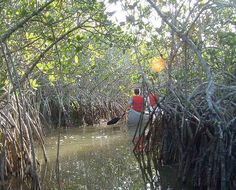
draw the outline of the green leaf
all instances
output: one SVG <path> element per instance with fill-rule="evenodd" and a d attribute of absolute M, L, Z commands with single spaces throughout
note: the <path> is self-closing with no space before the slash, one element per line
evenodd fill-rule
<path fill-rule="evenodd" d="M 49 81 L 53 83 L 56 79 L 55 80 L 55 76 L 51 74 L 50 76 L 49 74 Z"/>
<path fill-rule="evenodd" d="M 79 63 L 79 58 L 76 54 L 74 58 L 75 63 L 79 64 L 77 63 Z"/>
<path fill-rule="evenodd" d="M 31 88 L 35 89 L 35 90 L 40 86 L 37 82 L 36 79 L 31 79 L 29 80 Z"/>

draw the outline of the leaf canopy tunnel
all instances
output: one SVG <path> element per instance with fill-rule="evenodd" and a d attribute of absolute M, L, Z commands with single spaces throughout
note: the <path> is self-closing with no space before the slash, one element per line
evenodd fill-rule
<path fill-rule="evenodd" d="M 1 131 L 9 142 L 10 137 L 19 148 L 15 149 L 16 155 L 21 158 L 25 149 L 30 158 L 34 157 L 33 147 L 31 139 L 38 139 L 43 145 L 42 127 L 91 125 L 99 123 L 103 119 L 108 120 L 115 116 L 122 114 L 134 87 L 141 87 L 145 95 L 150 89 L 154 89 L 162 96 L 166 96 L 163 107 L 165 113 L 176 119 L 169 121 L 181 131 L 169 135 L 177 136 L 180 142 L 177 147 L 171 147 L 175 150 L 183 164 L 191 159 L 192 153 L 187 154 L 184 150 L 188 150 L 188 145 L 202 138 L 203 134 L 207 133 L 204 146 L 207 150 L 207 143 L 213 141 L 212 137 L 219 139 L 218 145 L 222 151 L 224 147 L 231 153 L 232 146 L 222 143 L 227 138 L 234 143 L 233 128 L 235 121 L 235 80 L 236 82 L 235 51 L 236 38 L 235 31 L 235 7 L 232 1 L 195 1 L 191 0 L 187 3 L 180 1 L 138 1 L 133 3 L 125 0 L 105 1 L 88 0 L 84 1 L 54 1 L 21 1 L 4 1 L 0 3 L 1 14 L 0 45 L 0 116 L 4 127 Z M 230 172 L 228 164 L 223 168 L 226 174 L 222 175 L 216 172 L 207 182 L 212 185 L 219 176 L 221 186 L 229 187 L 228 182 L 224 182 L 224 175 L 230 179 L 235 169 Z M 16 156 L 13 161 L 16 165 L 15 170 L 23 168 L 24 162 L 20 159 L 20 165 L 14 162 Z M 167 155 L 165 161 L 170 160 L 177 155 Z M 34 159 L 29 159 L 35 170 L 36 164 Z M 37 181 L 37 175 L 32 173 L 36 185 Z M 187 166 L 182 174 L 186 176 L 188 171 Z M 193 125 L 195 129 L 188 130 L 188 125 Z M 195 168 L 203 166 L 199 163 L 195 163 Z M 221 156 L 218 161 L 223 164 L 224 160 Z M 9 144 L 1 143 L 8 148 Z M 201 175 L 196 172 L 196 178 Z M 115 11 L 108 8 L 115 7 Z M 6 167 L 5 171 L 11 171 Z M 4 154 L 11 156 L 8 152 Z"/>
<path fill-rule="evenodd" d="M 111 92 L 116 84 L 121 79 L 125 82 L 122 71 L 130 68 L 129 51 L 129 47 L 133 40 L 132 35 L 126 35 L 121 29 L 110 22 L 104 12 L 104 7 L 103 3 L 73 2 L 73 1 L 65 3 L 55 1 L 51 1 L 42 6 L 30 4 L 21 1 L 15 4 L 15 8 L 19 14 L 17 18 L 5 16 L 6 20 L 9 19 L 13 24 L 1 37 L 1 42 L 6 55 L 6 61 L 12 60 L 14 71 L 13 75 L 18 77 L 12 81 L 16 89 L 21 88 L 26 85 L 36 91 L 51 89 L 55 90 L 54 94 L 60 94 L 59 96 L 65 96 L 60 93 L 66 94 L 62 88 L 67 87 L 75 89 L 70 95 L 75 97 L 80 94 L 89 95 L 93 90 L 98 90 L 99 84 L 107 88 L 103 93 Z M 2 79 L 2 86 L 9 83 L 6 74 Z M 14 24 L 15 19 L 21 19 L 20 25 L 18 22 Z M 6 97 L 7 92 L 2 94 L 2 99 Z M 125 83 L 116 89 L 124 88 Z M 18 10 L 18 6 L 23 6 L 22 10 Z M 11 6 L 5 8 L 13 11 Z M 96 97 L 102 92 L 96 92 Z M 69 94 L 64 98 L 70 98 Z M 102 93 L 101 97 L 106 95 Z"/>

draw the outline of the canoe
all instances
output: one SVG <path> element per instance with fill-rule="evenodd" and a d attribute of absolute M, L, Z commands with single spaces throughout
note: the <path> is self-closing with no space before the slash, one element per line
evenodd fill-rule
<path fill-rule="evenodd" d="M 145 126 L 147 123 L 149 119 L 149 115 L 148 113 L 144 113 L 136 112 L 135 110 L 131 109 L 128 112 L 128 118 L 127 127 L 129 128 L 133 128 L 137 129 L 136 128 L 139 124 L 139 122 L 142 122 L 141 126 L 144 127 L 145 127 Z"/>

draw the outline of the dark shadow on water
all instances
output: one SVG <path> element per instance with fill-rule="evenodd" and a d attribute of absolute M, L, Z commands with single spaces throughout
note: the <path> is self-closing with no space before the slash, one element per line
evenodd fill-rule
<path fill-rule="evenodd" d="M 148 152 L 150 153 L 140 152 L 141 153 L 134 152 L 134 154 L 139 165 L 142 175 L 143 180 L 145 184 L 146 190 L 193 190 L 194 188 L 189 184 L 181 184 L 179 179 L 178 178 L 178 166 L 176 165 L 171 165 L 161 166 L 157 163 L 157 159 L 153 159 L 152 157 L 152 153 Z"/>

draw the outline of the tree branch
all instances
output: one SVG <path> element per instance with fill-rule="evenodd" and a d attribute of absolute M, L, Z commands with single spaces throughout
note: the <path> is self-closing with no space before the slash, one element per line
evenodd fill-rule
<path fill-rule="evenodd" d="M 1 35 L 0 39 L 0 43 L 4 42 L 5 40 L 11 36 L 11 34 L 12 34 L 26 23 L 33 17 L 37 15 L 44 10 L 47 6 L 51 4 L 54 0 L 50 0 L 49 2 L 45 3 L 42 7 L 37 10 L 36 10 L 31 14 L 27 16 L 27 17 L 22 20 L 18 22 L 7 30 L 3 35 Z"/>
<path fill-rule="evenodd" d="M 213 81 L 211 73 L 210 67 L 207 62 L 203 59 L 201 52 L 199 51 L 197 47 L 190 38 L 176 27 L 175 25 L 168 21 L 167 17 L 164 15 L 152 0 L 147 0 L 150 4 L 155 10 L 165 23 L 190 47 L 196 54 L 200 63 L 201 63 L 206 74 L 208 81 L 208 85 L 205 91 L 206 93 L 206 99 L 208 103 L 208 105 L 210 109 L 213 113 L 217 113 L 216 112 L 214 109 L 212 101 L 212 95 L 213 95 L 215 90 Z"/>

